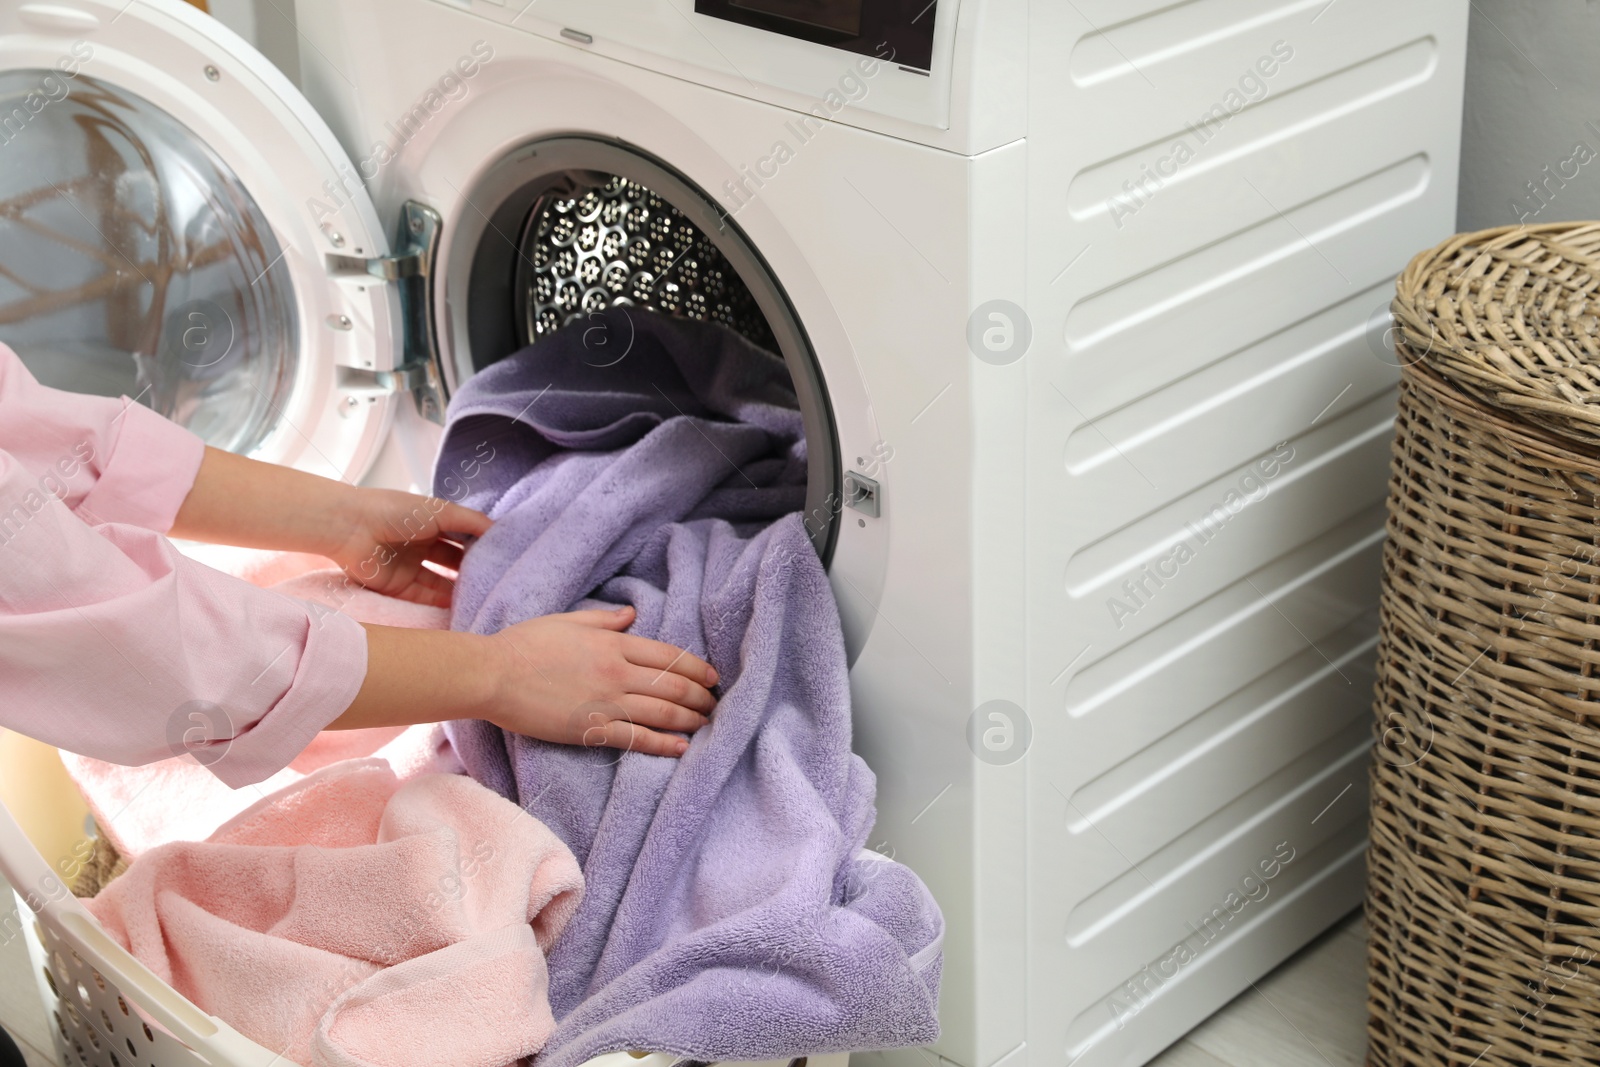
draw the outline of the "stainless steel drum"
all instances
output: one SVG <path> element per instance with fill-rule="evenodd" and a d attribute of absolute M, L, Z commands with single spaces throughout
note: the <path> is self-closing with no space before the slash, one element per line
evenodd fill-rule
<path fill-rule="evenodd" d="M 539 198 L 529 215 L 522 237 L 524 336 L 529 343 L 588 313 L 619 305 L 642 307 L 695 320 L 721 322 L 759 346 L 777 353 L 778 344 L 757 303 L 732 266 L 705 234 L 672 205 L 637 182 L 615 175 L 590 175 L 600 183 L 572 190 L 551 190 Z"/>

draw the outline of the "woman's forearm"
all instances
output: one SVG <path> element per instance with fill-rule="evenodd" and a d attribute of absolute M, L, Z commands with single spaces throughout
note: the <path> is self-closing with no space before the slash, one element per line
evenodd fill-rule
<path fill-rule="evenodd" d="M 309 553 L 328 557 L 357 582 L 379 593 L 419 603 L 449 606 L 452 582 L 439 571 L 459 570 L 467 543 L 486 532 L 492 524 L 486 515 L 452 502 L 396 490 L 360 487 L 207 447 L 193 483 L 169 531 L 172 537 L 251 548 Z"/>
<path fill-rule="evenodd" d="M 169 532 L 171 537 L 245 547 L 327 554 L 341 546 L 356 518 L 359 491 L 345 483 L 208 447 L 195 481 Z"/>
<path fill-rule="evenodd" d="M 363 624 L 368 636 L 368 662 L 366 678 L 353 704 L 327 727 L 331 730 L 410 725 L 455 719 L 490 717 L 498 684 L 494 638 L 462 632 L 414 629 Z"/>
<path fill-rule="evenodd" d="M 680 735 L 702 728 L 716 703 L 708 687 L 718 683 L 716 672 L 703 660 L 680 648 L 623 632 L 636 618 L 631 607 L 535 617 L 488 636 L 461 632 L 416 630 L 369 625 L 367 674 L 355 700 L 329 727 L 333 729 L 402 726 L 455 719 L 483 719 L 508 731 L 556 743 L 624 748 L 665 756 L 681 756 L 688 744 Z"/>

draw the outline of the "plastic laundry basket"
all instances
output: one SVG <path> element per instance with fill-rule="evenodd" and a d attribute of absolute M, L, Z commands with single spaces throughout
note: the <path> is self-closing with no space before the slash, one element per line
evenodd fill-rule
<path fill-rule="evenodd" d="M 258 1045 L 219 1019 L 205 1013 L 163 981 L 108 936 L 97 921 L 71 893 L 68 880 L 52 869 L 4 803 L 0 803 L 0 873 L 9 881 L 18 900 L 18 914 L 46 1009 L 52 1020 L 59 1063 L 71 1067 L 286 1067 L 282 1054 Z M 65 775 L 54 750 L 42 745 L 7 751 L 13 763 L 19 758 L 37 761 L 34 774 L 19 774 L 17 767 L 8 767 L 7 785 L 39 790 Z M 621 1052 L 594 1058 L 584 1067 L 673 1067 L 681 1058 L 667 1053 Z M 831 1054 L 806 1058 L 724 1065 L 728 1067 L 847 1067 L 849 1054 Z M 47 833 L 47 828 L 30 826 L 36 838 Z M 48 804 L 28 805 L 47 814 Z"/>

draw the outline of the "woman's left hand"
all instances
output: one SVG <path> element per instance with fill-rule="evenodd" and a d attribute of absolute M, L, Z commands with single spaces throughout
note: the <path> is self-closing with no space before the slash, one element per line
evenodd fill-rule
<path fill-rule="evenodd" d="M 343 542 L 327 552 L 352 580 L 373 591 L 407 601 L 442 607 L 451 605 L 453 580 L 423 565 L 426 561 L 455 572 L 459 568 L 468 540 L 483 535 L 493 523 L 484 514 L 444 500 L 391 490 L 359 489 L 350 501 L 350 532 Z"/>

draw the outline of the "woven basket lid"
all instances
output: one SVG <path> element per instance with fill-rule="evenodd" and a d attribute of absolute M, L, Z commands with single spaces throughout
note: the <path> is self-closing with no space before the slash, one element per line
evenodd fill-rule
<path fill-rule="evenodd" d="M 1391 306 L 1398 329 L 1397 346 L 1404 366 L 1426 365 L 1481 402 L 1593 450 L 1600 449 L 1600 243 L 1600 221 L 1504 227 L 1457 235 L 1414 258 L 1397 280 L 1397 294 Z"/>

